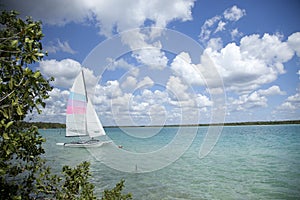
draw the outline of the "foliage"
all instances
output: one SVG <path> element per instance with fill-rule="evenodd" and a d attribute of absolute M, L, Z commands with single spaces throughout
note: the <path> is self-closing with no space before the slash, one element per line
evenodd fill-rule
<path fill-rule="evenodd" d="M 41 137 L 36 126 L 31 124 L 25 128 L 23 121 L 27 114 L 34 111 L 41 112 L 41 107 L 45 107 L 45 100 L 49 97 L 48 92 L 52 90 L 49 82 L 53 79 L 46 80 L 40 72 L 31 70 L 28 66 L 40 60 L 46 55 L 42 50 L 42 43 L 40 42 L 43 36 L 41 28 L 41 22 L 35 22 L 29 17 L 25 21 L 17 17 L 17 13 L 13 11 L 9 12 L 3 11 L 0 16 L 0 124 L 0 198 L 11 199 L 43 199 L 47 198 L 68 199 L 96 199 L 93 192 L 94 186 L 88 182 L 89 172 L 89 163 L 85 162 L 73 169 L 67 166 L 63 167 L 63 176 L 53 175 L 45 160 L 41 156 L 44 152 L 42 145 L 45 139 Z M 119 195 L 123 186 L 122 182 L 122 186 L 113 191 Z"/>
<path fill-rule="evenodd" d="M 38 173 L 44 164 L 43 159 L 39 156 L 45 152 L 41 145 L 45 140 L 39 135 L 37 127 L 32 126 L 27 129 L 22 128 L 20 124 L 28 112 L 35 110 L 41 113 L 40 106 L 45 107 L 44 99 L 49 98 L 48 92 L 52 90 L 48 80 L 44 79 L 39 71 L 34 72 L 27 66 L 42 59 L 45 54 L 42 51 L 42 45 L 40 41 L 43 36 L 40 22 L 34 22 L 30 17 L 24 21 L 16 17 L 17 12 L 2 12 L 0 19 L 1 26 L 0 37 L 0 99 L 0 150 L 0 185 L 1 183 L 0 195 L 8 198 L 22 198 L 29 199 L 31 194 L 34 190 L 36 177 Z"/>
<path fill-rule="evenodd" d="M 125 180 L 122 179 L 119 183 L 116 184 L 115 188 L 114 188 L 110 190 L 104 190 L 104 194 L 103 195 L 102 200 L 123 200 L 132 199 L 132 195 L 129 193 L 124 195 L 120 192 L 123 190 Z"/>

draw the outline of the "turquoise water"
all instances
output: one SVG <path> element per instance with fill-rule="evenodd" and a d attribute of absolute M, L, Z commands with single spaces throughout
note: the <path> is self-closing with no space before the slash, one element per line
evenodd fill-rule
<path fill-rule="evenodd" d="M 56 142 L 62 142 L 67 140 L 64 136 L 65 130 L 41 130 L 42 134 L 47 140 L 45 146 L 46 152 L 45 156 L 55 171 L 59 171 L 64 164 L 74 166 L 84 160 L 91 161 L 92 181 L 96 187 L 96 193 L 100 196 L 102 191 L 107 188 L 112 188 L 120 179 L 125 178 L 125 192 L 132 192 L 134 199 L 300 199 L 300 125 L 275 125 L 273 126 L 233 126 L 224 127 L 221 136 L 212 152 L 202 160 L 198 158 L 199 149 L 208 127 L 200 127 L 192 144 L 182 156 L 170 165 L 154 172 L 142 173 L 129 173 L 112 169 L 101 162 L 101 158 L 83 148 L 67 148 L 56 146 Z M 130 128 L 126 129 L 106 128 L 107 135 L 118 145 L 123 145 L 123 150 L 132 152 L 145 153 L 158 150 L 168 144 L 176 134 L 179 129 L 170 127 L 161 129 L 153 128 Z M 106 156 L 113 158 L 114 154 L 109 154 L 111 146 L 103 146 L 96 151 L 105 152 Z M 121 163 L 128 158 L 126 156 L 117 158 Z M 176 151 L 176 147 L 169 153 L 171 154 Z M 189 126 L 183 130 L 189 131 Z M 151 136 L 152 132 L 157 134 Z M 153 158 L 153 163 L 157 162 Z"/>

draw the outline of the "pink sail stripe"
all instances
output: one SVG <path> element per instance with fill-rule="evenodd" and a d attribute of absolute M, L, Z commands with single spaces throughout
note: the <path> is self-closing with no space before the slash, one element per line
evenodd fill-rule
<path fill-rule="evenodd" d="M 66 105 L 76 107 L 81 107 L 85 108 L 87 103 L 83 101 L 78 100 L 74 100 L 70 99 L 68 100 L 68 104 Z"/>
<path fill-rule="evenodd" d="M 86 112 L 86 107 L 81 107 L 67 106 L 67 110 L 66 113 L 69 114 L 85 114 Z"/>

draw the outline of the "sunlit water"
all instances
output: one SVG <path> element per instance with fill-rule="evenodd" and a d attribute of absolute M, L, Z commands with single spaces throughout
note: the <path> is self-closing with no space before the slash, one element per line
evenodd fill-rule
<path fill-rule="evenodd" d="M 190 147 L 177 161 L 166 167 L 157 171 L 146 173 L 128 173 L 109 168 L 83 148 L 65 148 L 61 146 L 56 146 L 56 142 L 63 142 L 69 139 L 64 137 L 65 131 L 61 129 L 41 130 L 42 135 L 48 140 L 44 146 L 46 150 L 45 156 L 55 171 L 60 171 L 63 165 L 69 165 L 74 166 L 85 160 L 91 161 L 92 182 L 96 185 L 96 192 L 99 197 L 104 189 L 111 188 L 121 179 L 125 179 L 125 192 L 132 192 L 134 199 L 300 199 L 300 125 L 275 125 L 273 126 L 240 126 L 224 127 L 220 139 L 211 153 L 203 159 L 198 158 L 199 149 L 208 127 L 200 127 L 196 137 Z M 157 150 L 168 144 L 176 134 L 178 129 L 169 127 L 161 129 L 159 133 L 151 137 L 147 138 L 151 132 L 151 128 L 129 128 L 125 131 L 141 134 L 139 138 L 125 134 L 119 128 L 106 128 L 107 135 L 118 145 L 123 145 L 123 149 L 129 151 L 143 153 Z M 109 152 L 110 145 L 99 147 L 99 151 Z M 157 131 L 156 127 L 153 131 Z"/>

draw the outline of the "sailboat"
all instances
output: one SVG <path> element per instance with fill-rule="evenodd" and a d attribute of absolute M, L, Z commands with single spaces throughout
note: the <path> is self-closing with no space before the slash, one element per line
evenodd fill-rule
<path fill-rule="evenodd" d="M 71 89 L 68 101 L 66 113 L 66 137 L 79 137 L 88 136 L 90 139 L 83 141 L 78 141 L 66 143 L 57 143 L 57 145 L 62 145 L 66 147 L 99 147 L 106 143 L 110 143 L 113 141 L 100 141 L 99 139 L 95 139 L 95 137 L 104 136 L 106 135 L 105 131 L 96 113 L 92 103 L 90 99 L 87 94 L 86 86 L 85 82 L 84 71 L 82 70 L 75 79 L 75 80 Z"/>

